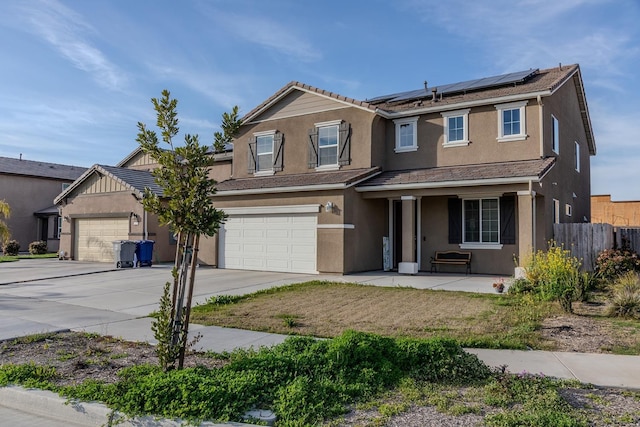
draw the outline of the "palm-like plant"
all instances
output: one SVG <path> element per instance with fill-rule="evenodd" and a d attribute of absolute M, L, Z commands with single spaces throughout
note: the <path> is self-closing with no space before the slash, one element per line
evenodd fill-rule
<path fill-rule="evenodd" d="M 0 242 L 3 244 L 10 239 L 10 231 L 7 224 L 1 218 L 9 218 L 11 211 L 9 204 L 4 201 L 5 200 L 0 200 Z"/>

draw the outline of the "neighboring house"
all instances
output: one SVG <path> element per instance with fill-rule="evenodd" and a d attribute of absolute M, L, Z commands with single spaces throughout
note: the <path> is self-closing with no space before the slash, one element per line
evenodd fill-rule
<path fill-rule="evenodd" d="M 612 201 L 610 195 L 595 195 L 591 197 L 591 209 L 592 213 L 591 218 L 591 223 L 607 223 L 615 226 L 628 227 L 640 227 L 640 201 Z"/>
<path fill-rule="evenodd" d="M 173 232 L 167 228 L 159 225 L 157 216 L 146 212 L 143 207 L 142 200 L 145 187 L 162 197 L 162 190 L 155 182 L 151 171 L 158 167 L 157 163 L 139 148 L 131 153 L 115 166 L 94 165 L 54 199 L 63 217 L 59 249 L 65 251 L 65 258 L 83 261 L 113 262 L 113 242 L 119 240 L 151 240 L 155 241 L 153 258 L 154 262 L 174 261 L 176 246 Z M 231 173 L 231 157 L 229 153 L 215 154 L 216 167 L 212 169 L 212 178 L 217 179 L 227 178 Z"/>
<path fill-rule="evenodd" d="M 47 242 L 47 247 L 50 252 L 58 252 L 59 238 L 60 217 L 57 207 L 52 205 L 54 198 L 84 172 L 87 168 L 28 160 L 21 158 L 14 158 L 0 157 L 0 200 L 5 200 L 11 207 L 11 216 L 6 221 L 11 233 L 11 238 L 19 242 L 21 251 L 28 251 L 29 244 L 34 241 L 42 240 Z"/>
<path fill-rule="evenodd" d="M 553 222 L 582 222 L 590 219 L 590 156 L 597 153 L 579 66 L 572 65 L 540 70 L 532 70 L 437 87 L 431 87 L 359 101 L 296 82 L 289 83 L 245 116 L 239 136 L 234 140 L 233 177 L 218 184 L 214 204 L 230 215 L 216 239 L 210 239 L 200 251 L 200 258 L 221 268 L 339 274 L 384 268 L 383 259 L 404 274 L 430 269 L 430 258 L 435 251 L 459 250 L 472 251 L 472 273 L 512 274 L 515 258 L 547 245 L 552 236 Z M 383 256 L 383 239 L 388 238 L 387 253 Z M 450 266 L 451 271 L 464 271 Z"/>

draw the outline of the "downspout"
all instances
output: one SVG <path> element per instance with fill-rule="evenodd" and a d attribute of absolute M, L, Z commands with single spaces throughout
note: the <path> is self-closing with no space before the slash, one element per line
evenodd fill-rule
<path fill-rule="evenodd" d="M 532 251 L 534 254 L 537 247 L 536 242 L 536 233 L 537 229 L 536 225 L 537 221 L 536 206 L 536 200 L 535 195 L 532 189 L 532 180 L 529 180 L 529 193 L 532 200 Z"/>
<path fill-rule="evenodd" d="M 537 102 L 539 106 L 539 136 L 540 154 L 540 158 L 544 158 L 544 126 L 543 117 L 544 119 L 543 111 L 544 105 L 542 101 L 541 95 L 537 95 Z M 530 190 L 531 192 L 531 187 Z"/>
<path fill-rule="evenodd" d="M 143 236 L 144 240 L 148 240 L 148 236 L 147 217 L 147 213 L 146 209 L 143 209 Z"/>

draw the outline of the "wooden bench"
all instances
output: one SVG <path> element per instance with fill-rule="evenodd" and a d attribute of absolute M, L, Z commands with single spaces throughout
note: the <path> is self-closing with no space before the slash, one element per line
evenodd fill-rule
<path fill-rule="evenodd" d="M 471 274 L 471 268 L 470 266 L 472 253 L 468 251 L 436 251 L 434 257 L 431 257 L 431 272 L 437 272 L 436 268 L 437 264 L 454 265 L 466 265 L 466 274 Z"/>

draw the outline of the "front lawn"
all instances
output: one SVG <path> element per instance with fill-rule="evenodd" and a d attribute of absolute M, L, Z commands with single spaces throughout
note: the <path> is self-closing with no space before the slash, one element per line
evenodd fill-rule
<path fill-rule="evenodd" d="M 430 338 L 436 337 L 453 338 L 465 347 L 555 350 L 562 349 L 553 333 L 568 333 L 567 328 L 573 330 L 572 343 L 577 346 L 582 337 L 574 336 L 580 323 L 585 323 L 585 331 L 597 331 L 598 336 L 607 335 L 607 345 L 594 348 L 592 342 L 584 342 L 590 351 L 598 351 L 640 355 L 640 324 L 634 320 L 623 322 L 594 312 L 569 315 L 563 312 L 557 302 L 538 301 L 528 295 L 523 296 L 425 290 L 401 287 L 382 287 L 342 283 L 312 281 L 304 283 L 275 288 L 240 297 L 223 295 L 213 298 L 206 304 L 194 307 L 191 320 L 195 323 L 286 334 L 306 335 L 320 337 L 334 337 L 350 329 L 393 337 Z M 561 319 L 561 326 L 554 328 L 542 328 L 546 321 Z M 576 312 L 580 313 L 580 303 L 576 303 Z M 629 322 L 637 326 L 630 329 Z M 572 351 L 585 351 L 576 347 Z"/>
<path fill-rule="evenodd" d="M 0 262 L 12 262 L 17 261 L 21 259 L 34 259 L 51 258 L 55 258 L 59 255 L 56 253 L 49 253 L 45 254 L 37 255 L 26 254 L 14 256 L 0 255 Z"/>

